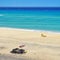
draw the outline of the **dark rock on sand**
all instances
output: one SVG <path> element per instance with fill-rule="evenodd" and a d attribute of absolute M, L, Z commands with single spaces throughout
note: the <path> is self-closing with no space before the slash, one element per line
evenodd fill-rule
<path fill-rule="evenodd" d="M 20 54 L 26 53 L 24 49 L 14 48 L 16 49 L 12 49 L 11 53 Z"/>

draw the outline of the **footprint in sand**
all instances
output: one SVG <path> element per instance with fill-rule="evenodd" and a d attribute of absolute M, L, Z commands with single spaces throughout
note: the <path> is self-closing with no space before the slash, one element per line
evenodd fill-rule
<path fill-rule="evenodd" d="M 0 46 L 0 49 L 6 49 L 6 47 L 2 46 Z"/>

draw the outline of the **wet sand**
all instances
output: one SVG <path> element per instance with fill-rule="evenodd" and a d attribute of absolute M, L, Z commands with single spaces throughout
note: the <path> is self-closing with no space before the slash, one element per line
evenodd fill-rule
<path fill-rule="evenodd" d="M 21 58 L 16 58 L 11 56 L 5 55 L 1 55 L 0 58 L 0 60 L 25 60 Z"/>

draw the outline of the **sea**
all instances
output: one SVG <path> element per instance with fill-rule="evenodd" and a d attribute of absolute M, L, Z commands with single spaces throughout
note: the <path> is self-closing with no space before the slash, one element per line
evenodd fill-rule
<path fill-rule="evenodd" d="M 60 32 L 60 7 L 0 7 L 0 27 L 10 28 L 23 29 L 37 30 L 41 30 L 52 31 L 56 31 Z"/>

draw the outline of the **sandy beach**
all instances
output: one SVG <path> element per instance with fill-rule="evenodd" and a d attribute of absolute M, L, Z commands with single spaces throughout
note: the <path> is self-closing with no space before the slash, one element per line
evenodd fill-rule
<path fill-rule="evenodd" d="M 0 28 L 0 60 L 9 60 L 9 59 L 12 60 L 60 60 L 60 33 L 54 32 L 40 31 L 32 31 L 34 30 L 28 31 L 30 30 L 16 29 L 4 28 Z M 26 46 L 22 48 L 24 49 L 28 52 L 25 54 L 13 54 L 9 52 L 14 48 L 17 48 L 21 45 L 23 44 Z M 45 37 L 41 36 L 41 34 L 45 34 L 47 36 Z M 9 58 L 7 57 L 11 56 L 11 58 L 7 59 Z"/>

